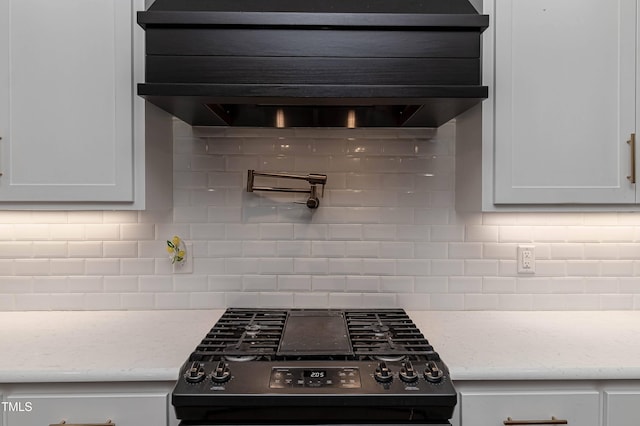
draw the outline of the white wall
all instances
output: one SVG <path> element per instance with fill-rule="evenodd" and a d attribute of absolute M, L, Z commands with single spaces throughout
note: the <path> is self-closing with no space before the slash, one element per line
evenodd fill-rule
<path fill-rule="evenodd" d="M 572 214 L 456 214 L 454 207 L 454 171 L 455 123 L 450 123 L 437 130 L 219 129 L 208 132 L 208 137 L 194 137 L 190 126 L 175 122 L 174 210 L 162 212 L 0 212 L 0 310 L 63 309 L 152 309 L 221 308 L 226 306 L 371 307 L 399 306 L 412 309 L 499 310 L 566 309 L 640 309 L 640 213 Z M 245 176 L 247 169 L 327 173 L 329 182 L 320 209 L 313 211 L 293 202 L 305 200 L 302 195 L 245 193 Z M 193 244 L 194 274 L 173 275 L 164 242 L 176 234 Z M 516 246 L 523 243 L 536 245 L 537 275 L 518 276 L 515 269 Z M 258 183 L 288 185 L 293 182 L 262 179 Z"/>

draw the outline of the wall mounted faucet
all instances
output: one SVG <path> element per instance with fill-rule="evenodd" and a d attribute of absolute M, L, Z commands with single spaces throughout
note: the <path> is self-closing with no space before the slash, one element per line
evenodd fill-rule
<path fill-rule="evenodd" d="M 302 175 L 290 173 L 277 173 L 257 172 L 254 170 L 248 170 L 247 185 L 247 192 L 260 191 L 282 192 L 299 193 L 307 193 L 309 196 L 306 202 L 306 206 L 312 209 L 319 207 L 319 200 L 318 195 L 323 196 L 324 194 L 324 189 L 327 180 L 327 176 L 322 174 L 312 174 Z M 273 177 L 291 179 L 306 180 L 310 185 L 310 189 L 305 189 L 281 187 L 254 186 L 254 180 L 256 176 Z M 318 194 L 318 185 L 322 186 L 320 194 Z"/>

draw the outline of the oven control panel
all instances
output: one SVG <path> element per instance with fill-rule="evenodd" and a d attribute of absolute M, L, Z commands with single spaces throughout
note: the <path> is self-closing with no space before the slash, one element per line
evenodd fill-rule
<path fill-rule="evenodd" d="M 273 367 L 271 373 L 269 387 L 274 389 L 297 388 L 345 388 L 352 389 L 361 387 L 360 372 L 358 367 Z"/>

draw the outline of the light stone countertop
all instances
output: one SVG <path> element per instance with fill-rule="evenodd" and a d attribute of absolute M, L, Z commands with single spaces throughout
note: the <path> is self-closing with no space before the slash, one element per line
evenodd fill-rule
<path fill-rule="evenodd" d="M 449 367 L 454 380 L 579 380 L 640 379 L 640 312 L 629 311 L 559 312 L 474 312 L 408 311 L 409 314 Z M 221 310 L 168 311 L 110 311 L 0 312 L 0 383 L 64 382 L 175 381 L 181 365 L 221 314 Z"/>

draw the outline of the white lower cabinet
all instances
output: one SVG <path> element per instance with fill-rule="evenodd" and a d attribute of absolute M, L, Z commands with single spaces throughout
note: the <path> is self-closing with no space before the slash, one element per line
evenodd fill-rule
<path fill-rule="evenodd" d="M 2 416 L 0 416 L 0 426 L 44 426 L 59 424 L 105 425 L 111 423 L 117 426 L 173 426 L 177 424 L 170 409 L 169 396 L 172 383 L 66 383 L 68 384 L 44 384 L 0 385 L 4 397 L 0 396 L 2 403 Z"/>
<path fill-rule="evenodd" d="M 109 421 L 118 426 L 161 425 L 167 425 L 167 394 L 159 393 L 101 394 L 37 394 L 11 395 L 6 398 L 6 426 L 63 424 L 63 422 L 70 424 L 104 424 Z"/>
<path fill-rule="evenodd" d="M 640 390 L 606 390 L 604 393 L 604 405 L 605 415 L 604 426 L 638 426 L 640 423 Z"/>
<path fill-rule="evenodd" d="M 499 386 L 491 385 L 479 387 L 460 388 L 459 400 L 460 426 L 499 426 L 513 424 L 547 425 L 554 424 L 553 419 L 560 420 L 566 420 L 568 425 L 581 426 L 601 426 L 600 402 L 601 394 L 596 388 L 588 389 L 563 388 L 556 385 L 548 385 L 541 387 L 538 383 L 524 386 L 509 385 Z"/>

